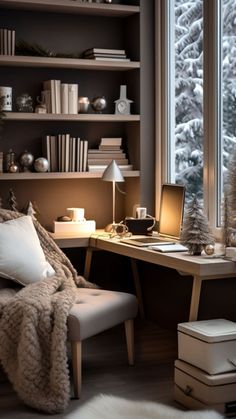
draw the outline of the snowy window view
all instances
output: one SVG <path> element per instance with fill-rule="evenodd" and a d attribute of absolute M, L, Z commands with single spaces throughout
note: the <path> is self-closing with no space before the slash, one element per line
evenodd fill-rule
<path fill-rule="evenodd" d="M 203 0 L 175 0 L 171 1 L 170 8 L 174 3 L 175 23 L 174 43 L 175 53 L 175 113 L 174 136 L 174 145 L 172 141 L 171 153 L 175 153 L 175 162 L 171 170 L 175 172 L 170 175 L 172 179 L 174 174 L 175 182 L 186 185 L 186 200 L 196 195 L 201 201 L 203 198 Z"/>
<path fill-rule="evenodd" d="M 221 53 L 221 63 L 219 63 L 221 70 L 222 86 L 219 99 L 222 101 L 223 119 L 221 122 L 221 131 L 223 133 L 219 136 L 220 146 L 219 150 L 221 155 L 220 164 L 221 164 L 220 171 L 221 177 L 219 180 L 221 185 L 223 185 L 224 175 L 227 171 L 229 159 L 236 144 L 236 0 L 222 0 L 222 9 L 221 7 L 222 20 Z M 223 194 L 221 189 L 221 199 Z"/>

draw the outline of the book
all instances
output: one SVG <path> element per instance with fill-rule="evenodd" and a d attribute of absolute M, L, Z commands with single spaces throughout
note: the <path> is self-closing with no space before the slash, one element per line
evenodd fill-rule
<path fill-rule="evenodd" d="M 117 159 L 126 158 L 126 154 L 121 152 L 117 153 L 107 153 L 103 152 L 99 153 L 91 153 L 89 149 L 88 154 L 88 159 L 112 159 L 116 160 Z"/>
<path fill-rule="evenodd" d="M 70 137 L 70 151 L 69 149 L 70 162 L 69 171 L 71 172 L 75 172 L 76 170 L 76 138 L 74 137 Z"/>
<path fill-rule="evenodd" d="M 50 91 L 51 103 L 51 107 L 50 105 L 51 111 L 51 113 L 55 114 L 56 112 L 56 102 L 55 89 L 55 85 L 54 80 L 47 80 L 43 82 L 43 90 L 48 90 Z"/>
<path fill-rule="evenodd" d="M 89 165 L 106 164 L 110 164 L 112 160 L 115 160 L 118 165 L 120 164 L 127 165 L 129 163 L 128 160 L 129 159 L 123 158 L 119 159 L 119 158 L 114 159 L 112 158 L 105 159 L 107 158 L 96 159 L 88 158 L 88 163 Z"/>
<path fill-rule="evenodd" d="M 122 58 L 120 59 L 125 58 L 123 59 L 127 58 L 126 54 L 103 54 L 99 53 L 101 54 L 91 54 L 86 56 L 86 58 L 91 59 L 92 59 L 96 57 L 111 58 Z"/>
<path fill-rule="evenodd" d="M 102 54 L 120 54 L 125 55 L 126 53 L 124 49 L 116 49 L 98 48 L 92 48 L 85 50 L 83 53 L 84 56 L 90 55 L 95 53 Z"/>
<path fill-rule="evenodd" d="M 77 138 L 76 139 L 76 172 L 80 172 L 80 141 L 81 141 L 79 137 Z"/>
<path fill-rule="evenodd" d="M 104 171 L 107 167 L 108 166 L 107 164 L 103 165 L 105 164 L 92 165 L 88 164 L 88 170 L 89 172 Z M 129 164 L 127 165 L 118 165 L 121 171 L 124 170 L 133 170 L 133 165 Z"/>
<path fill-rule="evenodd" d="M 83 159 L 82 168 L 82 172 L 86 172 L 87 171 L 88 157 L 88 140 L 83 140 Z"/>
<path fill-rule="evenodd" d="M 101 138 L 101 140 L 100 145 L 104 145 L 108 146 L 112 145 L 121 146 L 122 142 L 122 138 L 118 137 L 114 137 L 108 138 L 110 137 L 104 137 L 106 138 Z"/>
<path fill-rule="evenodd" d="M 78 112 L 78 84 L 68 84 L 68 113 L 71 114 L 77 114 Z"/>
<path fill-rule="evenodd" d="M 11 55 L 15 55 L 15 30 L 10 31 L 12 32 L 11 37 Z"/>
<path fill-rule="evenodd" d="M 105 147 L 104 149 L 90 149 L 88 150 L 88 154 L 104 155 L 102 154 L 107 153 L 111 153 L 115 155 L 119 155 L 119 154 L 123 153 L 123 149 L 121 149 L 118 145 L 118 148 L 114 150 L 112 146 L 108 146 L 108 148 Z"/>
<path fill-rule="evenodd" d="M 51 135 L 50 138 L 50 171 L 53 172 L 57 172 L 58 170 L 58 140 L 57 136 Z"/>
<path fill-rule="evenodd" d="M 83 149 L 84 141 L 82 140 L 80 140 L 80 147 L 79 162 L 79 172 L 82 172 L 83 166 Z"/>
<path fill-rule="evenodd" d="M 128 58 L 115 58 L 99 57 L 94 57 L 93 60 L 100 61 L 117 61 L 126 62 L 130 62 L 130 59 Z"/>
<path fill-rule="evenodd" d="M 54 84 L 55 94 L 55 113 L 57 114 L 61 114 L 61 82 L 60 80 L 53 80 Z"/>
<path fill-rule="evenodd" d="M 61 83 L 61 113 L 64 114 L 68 114 L 69 112 L 69 96 L 68 87 L 68 83 Z"/>
<path fill-rule="evenodd" d="M 121 146 L 117 145 L 99 145 L 99 149 L 97 149 L 101 152 L 108 151 L 114 152 L 118 152 L 122 151 Z"/>
<path fill-rule="evenodd" d="M 3 153 L 1 150 L 0 155 L 0 173 L 3 173 Z"/>
<path fill-rule="evenodd" d="M 64 137 L 64 172 L 69 172 L 70 166 L 70 134 L 65 134 Z"/>

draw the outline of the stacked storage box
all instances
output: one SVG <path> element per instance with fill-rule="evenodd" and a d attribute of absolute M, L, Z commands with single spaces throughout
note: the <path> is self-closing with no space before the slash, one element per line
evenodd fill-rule
<path fill-rule="evenodd" d="M 213 319 L 215 320 L 199 321 L 178 324 L 178 358 L 175 362 L 175 400 L 190 409 L 214 409 L 228 416 L 236 416 L 236 323 L 223 319 Z"/>

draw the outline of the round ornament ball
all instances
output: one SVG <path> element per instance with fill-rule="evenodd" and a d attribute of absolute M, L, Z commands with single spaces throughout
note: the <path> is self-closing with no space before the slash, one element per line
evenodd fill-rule
<path fill-rule="evenodd" d="M 43 157 L 40 157 L 36 159 L 34 163 L 34 167 L 37 172 L 47 172 L 49 168 L 49 163 L 47 159 Z"/>
<path fill-rule="evenodd" d="M 209 244 L 205 246 L 204 250 L 207 255 L 211 255 L 214 254 L 215 248 L 214 250 L 214 245 L 210 244 Z"/>
<path fill-rule="evenodd" d="M 18 173 L 19 171 L 19 165 L 16 163 L 11 163 L 8 169 L 8 172 L 11 173 Z"/>

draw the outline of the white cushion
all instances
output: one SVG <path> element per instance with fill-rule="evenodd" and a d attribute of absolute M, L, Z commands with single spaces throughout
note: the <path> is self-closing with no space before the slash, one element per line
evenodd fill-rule
<path fill-rule="evenodd" d="M 55 272 L 51 265 L 47 262 L 36 231 L 31 216 L 23 216 L 19 218 L 0 223 L 0 276 L 19 282 L 23 285 L 27 285 L 34 282 L 40 281 L 55 274 Z"/>

